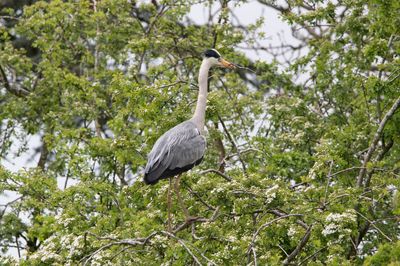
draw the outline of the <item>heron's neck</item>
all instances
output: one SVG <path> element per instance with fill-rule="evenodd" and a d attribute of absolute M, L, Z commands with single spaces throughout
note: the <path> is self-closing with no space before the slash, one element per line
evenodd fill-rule
<path fill-rule="evenodd" d="M 191 120 L 195 123 L 197 128 L 203 133 L 205 121 L 206 104 L 207 102 L 208 84 L 208 73 L 211 66 L 207 60 L 203 60 L 199 72 L 198 82 L 199 84 L 199 92 L 195 112 L 192 119 Z"/>

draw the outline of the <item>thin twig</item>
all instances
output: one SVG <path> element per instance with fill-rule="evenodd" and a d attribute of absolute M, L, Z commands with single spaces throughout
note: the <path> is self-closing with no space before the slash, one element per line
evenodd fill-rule
<path fill-rule="evenodd" d="M 246 166 L 244 162 L 241 157 L 241 153 L 236 144 L 233 138 L 229 132 L 224 122 L 218 113 L 218 118 L 228 138 L 238 155 L 239 161 L 241 162 L 244 174 L 247 176 L 247 171 Z"/>
<path fill-rule="evenodd" d="M 271 209 L 269 210 L 268 211 L 268 212 L 278 216 L 281 217 L 287 215 L 287 213 L 283 211 L 275 209 Z M 308 230 L 309 226 L 303 221 L 301 219 L 297 219 L 296 222 L 297 224 L 301 226 L 306 230 Z M 302 216 L 304 215 L 300 215 L 298 216 Z"/>
<path fill-rule="evenodd" d="M 331 160 L 330 163 L 329 170 L 327 178 L 327 183 L 325 189 L 325 193 L 323 205 L 324 206 L 326 205 L 328 194 L 329 185 L 331 180 L 331 173 L 333 165 L 333 160 Z"/>
<path fill-rule="evenodd" d="M 379 228 L 374 224 L 375 223 L 371 221 L 365 216 L 361 213 L 355 209 L 355 212 L 364 219 L 373 227 L 387 239 L 388 241 L 393 242 L 393 240 L 389 237 Z"/>
<path fill-rule="evenodd" d="M 199 173 L 201 174 L 214 173 L 219 175 L 229 182 L 232 181 L 232 178 L 221 172 L 215 169 L 209 169 L 205 170 Z"/>
<path fill-rule="evenodd" d="M 304 259 L 298 264 L 299 266 L 303 264 L 309 260 L 310 259 L 317 255 L 319 253 L 327 248 L 327 246 L 323 247 L 317 250 L 317 251 L 312 254 L 308 256 Z"/>
<path fill-rule="evenodd" d="M 7 19 L 16 20 L 20 20 L 20 18 L 19 17 L 15 17 L 6 15 L 2 15 L 1 17 L 0 15 L 0 19 Z"/>
<path fill-rule="evenodd" d="M 255 74 L 257 74 L 256 71 L 253 70 L 247 67 L 242 66 L 237 64 L 234 64 L 236 68 L 247 70 Z"/>
<path fill-rule="evenodd" d="M 160 233 L 161 232 L 154 232 L 150 234 L 150 235 L 145 238 L 132 239 L 128 239 L 120 240 L 109 243 L 102 246 L 92 253 L 84 257 L 79 261 L 81 262 L 85 261 L 83 265 L 87 265 L 94 256 L 100 252 L 113 246 L 118 245 L 130 245 L 134 246 L 139 245 L 146 245 L 151 238 Z M 106 239 L 115 240 L 114 238 L 104 237 L 100 237 L 92 233 L 88 232 L 90 235 L 94 236 L 98 239 Z"/>
<path fill-rule="evenodd" d="M 286 256 L 290 256 L 289 255 L 285 249 L 279 244 L 278 243 L 278 247 L 284 252 Z"/>
<path fill-rule="evenodd" d="M 363 169 L 365 167 L 352 167 L 348 168 L 340 170 L 337 172 L 331 174 L 331 177 L 335 176 L 342 173 L 350 171 L 355 170 Z"/>
<path fill-rule="evenodd" d="M 216 208 L 212 206 L 202 199 L 198 192 L 194 191 L 189 185 L 185 183 L 184 186 L 188 189 L 190 193 L 196 197 L 201 203 L 209 209 L 214 211 Z"/>
<path fill-rule="evenodd" d="M 227 23 L 227 19 L 226 18 L 224 22 L 222 22 L 224 9 L 226 9 L 228 5 L 229 0 L 223 0 L 221 4 L 221 11 L 220 15 L 218 19 L 217 25 L 221 25 L 221 23 L 225 24 Z M 217 43 L 218 34 L 217 32 L 217 28 L 214 28 L 213 37 L 213 42 L 212 47 L 215 48 Z"/>
<path fill-rule="evenodd" d="M 248 253 L 254 245 L 257 237 L 261 231 L 270 225 L 282 219 L 295 216 L 304 216 L 301 214 L 288 214 L 276 218 L 260 226 L 253 235 L 252 240 L 250 243 L 248 250 Z"/>
<path fill-rule="evenodd" d="M 186 250 L 192 257 L 194 260 L 198 265 L 202 265 L 200 261 L 199 260 L 189 248 L 182 239 L 181 239 L 177 237 L 173 234 L 169 232 L 165 231 L 162 231 L 160 232 L 178 241 Z"/>

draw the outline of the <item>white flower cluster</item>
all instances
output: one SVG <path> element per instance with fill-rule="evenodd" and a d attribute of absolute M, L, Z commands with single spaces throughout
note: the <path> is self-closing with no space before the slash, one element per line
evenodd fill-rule
<path fill-rule="evenodd" d="M 267 204 L 268 204 L 272 202 L 276 197 L 276 192 L 279 187 L 277 184 L 273 186 L 272 187 L 267 189 L 266 191 L 265 189 L 266 203 Z"/>
<path fill-rule="evenodd" d="M 162 215 L 160 210 L 155 210 L 152 212 L 150 212 L 147 214 L 148 218 L 155 219 L 153 218 L 160 217 Z"/>
<path fill-rule="evenodd" d="M 295 228 L 294 227 L 290 227 L 287 233 L 288 236 L 291 237 L 295 236 L 297 232 Z"/>
<path fill-rule="evenodd" d="M 69 261 L 76 255 L 80 255 L 80 251 L 84 244 L 84 236 L 78 236 L 71 234 L 61 236 L 54 234 L 43 242 L 43 243 L 37 252 L 34 253 L 30 258 L 34 260 L 39 260 L 46 263 L 52 262 L 53 263 L 64 263 L 64 265 L 72 265 L 69 263 L 65 263 L 64 259 L 68 259 L 66 260 Z M 66 257 L 64 258 L 60 255 L 61 250 L 68 252 Z"/>
<path fill-rule="evenodd" d="M 15 265 L 19 264 L 17 263 L 16 259 L 13 258 L 9 256 L 2 257 L 4 256 L 0 256 L 0 265 Z"/>
<path fill-rule="evenodd" d="M 76 218 L 62 218 L 56 222 L 60 225 L 63 225 L 65 227 L 69 226 L 75 219 Z"/>
<path fill-rule="evenodd" d="M 78 236 L 76 237 L 75 237 L 69 247 L 69 253 L 68 257 L 71 258 L 75 255 L 79 255 L 80 253 L 80 249 L 84 247 L 84 237 L 82 236 Z"/>
<path fill-rule="evenodd" d="M 312 184 L 306 186 L 304 185 L 299 185 L 295 187 L 295 192 L 298 193 L 304 193 L 310 190 L 316 189 L 314 188 L 316 187 Z"/>
<path fill-rule="evenodd" d="M 227 237 L 226 235 L 226 240 L 233 243 L 233 242 L 237 241 L 237 239 L 235 235 L 228 235 Z"/>
<path fill-rule="evenodd" d="M 308 175 L 310 179 L 315 180 L 317 176 L 317 173 L 322 167 L 323 169 L 324 163 L 320 161 L 316 161 L 318 162 L 315 162 Z"/>
<path fill-rule="evenodd" d="M 337 233 L 339 233 L 338 239 L 339 241 L 343 239 L 350 234 L 352 230 L 349 228 L 352 224 L 356 223 L 356 218 L 357 218 L 356 214 L 354 210 L 350 209 L 342 213 L 331 213 L 327 216 L 325 220 L 328 224 L 327 225 L 322 232 L 323 236 L 328 236 Z"/>
<path fill-rule="evenodd" d="M 167 248 L 168 247 L 167 243 L 168 245 L 168 238 L 166 236 L 162 235 L 155 235 L 153 238 L 153 242 L 158 244 L 159 245 L 164 248 Z"/>
<path fill-rule="evenodd" d="M 330 213 L 326 218 L 326 222 L 356 222 L 357 217 L 355 212 L 353 209 L 349 209 L 342 213 Z"/>
<path fill-rule="evenodd" d="M 221 186 L 219 186 L 215 188 L 211 191 L 211 195 L 212 194 L 218 193 L 217 194 L 224 191 L 224 188 Z"/>
<path fill-rule="evenodd" d="M 45 240 L 41 246 L 40 246 L 39 250 L 34 253 L 30 258 L 31 259 L 36 260 L 38 259 L 43 262 L 50 260 L 58 261 L 58 260 L 62 258 L 56 253 L 58 240 L 58 236 L 55 234 Z"/>
<path fill-rule="evenodd" d="M 91 264 L 89 265 L 96 266 L 102 266 L 111 265 L 108 258 L 110 255 L 109 253 L 105 251 L 102 251 L 97 253 L 92 257 L 91 262 Z"/>
<path fill-rule="evenodd" d="M 51 261 L 58 262 L 61 260 L 61 256 L 57 253 L 57 248 L 58 236 L 56 235 L 52 235 L 52 236 L 45 240 L 41 246 L 38 251 L 36 251 L 31 257 L 30 255 L 30 259 L 35 260 L 39 259 L 42 262 Z"/>

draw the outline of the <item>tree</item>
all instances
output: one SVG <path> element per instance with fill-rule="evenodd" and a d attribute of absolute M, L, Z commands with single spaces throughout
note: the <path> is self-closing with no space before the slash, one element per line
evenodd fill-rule
<path fill-rule="evenodd" d="M 388 257 L 385 250 L 399 240 L 399 198 L 398 194 L 400 166 L 399 63 L 400 37 L 398 32 L 400 5 L 398 1 L 356 0 L 335 3 L 315 1 L 259 1 L 260 5 L 274 10 L 290 25 L 297 42 L 274 47 L 260 43 L 262 19 L 247 27 L 233 23 L 232 7 L 247 1 L 200 1 L 204 4 L 219 7 L 216 17 L 203 26 L 187 18 L 190 7 L 199 1 L 153 1 L 149 3 L 110 0 L 72 1 L 2 1 L 0 36 L 0 81 L 1 159 L 25 152 L 31 136 L 38 136 L 40 145 L 32 156 L 38 161 L 37 166 L 14 172 L 0 166 L 0 192 L 14 192 L 18 197 L 0 207 L 0 244 L 4 250 L 17 248 L 21 265 L 45 265 L 192 264 L 267 265 L 293 264 L 370 264 Z M 167 181 L 146 187 L 141 181 L 141 173 L 151 146 L 160 135 L 174 125 L 188 118 L 197 92 L 197 72 L 203 48 L 215 46 L 227 58 L 244 67 L 234 71 L 215 70 L 210 81 L 209 107 L 207 113 L 208 144 L 206 157 L 200 166 L 183 177 L 182 194 L 190 212 L 200 217 L 186 223 L 177 203 L 172 208 L 174 229 L 167 232 Z M 244 42 L 250 50 L 276 56 L 271 64 L 262 59 L 255 61 L 239 50 Z M 2 264 L 17 264 L 11 257 L 3 257 Z"/>

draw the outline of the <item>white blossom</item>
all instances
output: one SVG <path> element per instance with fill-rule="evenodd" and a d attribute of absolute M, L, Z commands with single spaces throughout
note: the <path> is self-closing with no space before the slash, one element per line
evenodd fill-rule
<path fill-rule="evenodd" d="M 269 188 L 265 191 L 266 201 L 267 204 L 271 203 L 276 197 L 276 190 L 280 187 L 277 185 L 275 185 L 270 188 Z"/>
<path fill-rule="evenodd" d="M 290 227 L 287 233 L 287 234 L 289 237 L 293 237 L 297 232 L 295 228 L 294 227 Z"/>
<path fill-rule="evenodd" d="M 349 227 L 356 222 L 357 217 L 354 211 L 355 210 L 346 210 L 345 212 L 341 213 L 330 213 L 324 220 L 328 223 L 322 231 L 323 236 L 328 236 L 337 233 L 339 234 L 337 240 L 340 241 L 344 240 L 346 236 L 350 235 L 352 231 Z"/>
<path fill-rule="evenodd" d="M 79 254 L 79 249 L 83 247 L 83 243 L 84 237 L 82 236 L 77 236 L 73 241 L 70 246 L 69 253 L 69 257 L 73 257 L 74 255 Z"/>
<path fill-rule="evenodd" d="M 236 236 L 232 235 L 228 235 L 230 236 L 227 236 L 226 240 L 230 242 L 235 242 L 237 240 Z"/>

